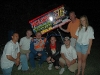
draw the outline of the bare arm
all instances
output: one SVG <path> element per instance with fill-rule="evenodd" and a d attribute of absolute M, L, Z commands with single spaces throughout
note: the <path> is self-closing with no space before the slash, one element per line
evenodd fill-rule
<path fill-rule="evenodd" d="M 92 39 L 90 39 L 89 41 L 88 52 L 87 50 L 88 54 L 90 54 L 90 52 L 92 44 Z"/>
<path fill-rule="evenodd" d="M 66 29 L 64 29 L 60 26 L 59 28 L 63 31 L 69 33 Z"/>
<path fill-rule="evenodd" d="M 17 58 L 16 59 L 14 58 L 10 55 L 6 55 L 7 59 L 11 61 L 15 62 L 16 66 L 18 66 L 20 62 L 20 53 L 21 52 L 17 53 Z"/>
<path fill-rule="evenodd" d="M 17 55 L 17 59 L 20 60 L 20 52 L 18 52 Z"/>
<path fill-rule="evenodd" d="M 76 63 L 76 59 L 73 59 L 70 63 L 71 66 L 73 64 Z"/>
<path fill-rule="evenodd" d="M 14 62 L 17 60 L 10 55 L 6 55 L 7 59 Z"/>
<path fill-rule="evenodd" d="M 61 53 L 61 56 L 66 62 L 68 66 L 70 63 L 70 61 L 65 57 L 63 53 Z"/>

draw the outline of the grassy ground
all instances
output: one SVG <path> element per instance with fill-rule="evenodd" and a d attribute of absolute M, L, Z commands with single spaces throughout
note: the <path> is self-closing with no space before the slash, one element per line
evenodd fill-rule
<path fill-rule="evenodd" d="M 16 66 L 14 66 L 13 70 L 12 75 L 59 75 L 59 70 L 57 70 L 53 67 L 54 68 L 50 71 L 47 69 L 48 65 L 48 64 L 49 63 L 45 62 L 44 63 L 40 68 L 37 63 L 39 61 L 36 61 L 36 65 L 37 67 L 33 70 L 35 71 L 27 72 L 24 73 L 20 70 L 18 71 Z M 74 73 L 72 73 L 66 68 L 68 67 L 64 67 L 67 69 L 65 69 L 66 71 L 62 74 L 64 75 L 68 74 L 69 75 L 74 75 Z M 2 73 L 1 71 L 0 73 Z M 30 64 L 29 65 L 30 67 Z"/>
<path fill-rule="evenodd" d="M 41 66 L 43 67 L 39 67 L 37 63 L 36 65 L 37 65 L 36 69 L 32 72 L 28 73 L 23 73 L 20 71 L 15 70 L 18 68 L 16 67 L 14 67 L 14 70 L 12 75 L 59 75 L 59 70 L 55 70 L 54 68 L 50 71 L 47 69 L 48 65 L 46 62 Z M 66 70 L 63 75 L 69 74 L 67 75 L 73 75 L 73 73 L 72 73 L 68 70 L 66 68 Z"/>
<path fill-rule="evenodd" d="M 94 43 L 92 47 L 91 53 L 88 57 L 87 59 L 87 63 L 85 71 L 85 75 L 100 75 L 100 51 L 99 44 L 97 44 L 95 43 L 99 41 L 94 41 Z M 59 70 L 55 70 L 54 67 L 50 72 L 47 68 L 48 66 L 47 62 L 44 62 L 44 63 L 40 69 L 38 66 L 38 64 L 35 65 L 37 66 L 35 70 L 33 72 L 27 73 L 23 73 L 20 71 L 18 71 L 16 66 L 14 66 L 13 70 L 12 75 L 59 75 Z M 64 67 L 66 68 L 64 73 L 61 75 L 74 75 L 74 74 L 70 72 L 67 68 L 68 67 Z M 0 75 L 2 73 L 1 69 L 0 71 Z M 37 62 L 36 60 L 36 64 Z M 30 64 L 29 65 L 30 67 Z"/>

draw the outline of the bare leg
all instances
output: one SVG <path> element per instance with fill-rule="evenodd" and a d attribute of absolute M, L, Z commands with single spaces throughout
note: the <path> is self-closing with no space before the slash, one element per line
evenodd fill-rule
<path fill-rule="evenodd" d="M 84 72 L 86 64 L 87 54 L 82 54 L 82 75 L 84 75 Z"/>
<path fill-rule="evenodd" d="M 80 73 L 80 71 L 82 63 L 82 53 L 78 52 L 77 51 L 78 59 L 78 71 L 77 75 L 81 74 Z"/>
<path fill-rule="evenodd" d="M 59 64 L 63 69 L 65 64 L 61 62 L 59 62 Z"/>

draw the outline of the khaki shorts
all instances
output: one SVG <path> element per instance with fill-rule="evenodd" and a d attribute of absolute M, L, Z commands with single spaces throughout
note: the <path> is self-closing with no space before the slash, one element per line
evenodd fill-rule
<path fill-rule="evenodd" d="M 78 64 L 76 63 L 73 64 L 68 68 L 71 72 L 75 72 L 77 69 Z M 66 65 L 66 63 L 64 59 L 62 58 L 60 58 L 59 61 L 65 65 Z"/>
<path fill-rule="evenodd" d="M 23 54 L 31 53 L 30 52 L 30 50 L 26 50 L 20 49 L 20 53 Z"/>

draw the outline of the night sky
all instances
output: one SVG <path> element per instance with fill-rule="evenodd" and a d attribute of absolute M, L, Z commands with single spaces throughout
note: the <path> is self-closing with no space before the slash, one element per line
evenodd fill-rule
<path fill-rule="evenodd" d="M 73 10 L 75 11 L 78 18 L 82 15 L 87 15 L 87 16 L 89 20 L 90 25 L 94 28 L 95 33 L 95 37 L 100 37 L 100 32 L 99 34 L 100 28 L 100 10 L 99 5 L 100 7 L 100 1 L 98 0 L 89 0 L 85 1 L 79 0 L 81 1 L 73 0 L 65 0 L 67 1 L 61 0 L 33 0 L 16 0 L 8 1 L 10 0 L 5 1 L 1 0 L 0 3 L 0 10 L 1 8 L 0 13 L 0 44 L 3 43 L 7 42 L 8 36 L 8 31 L 13 30 L 19 32 L 20 36 L 20 37 L 25 36 L 25 33 L 26 29 L 30 29 L 31 27 L 30 28 L 29 20 L 30 20 L 47 12 L 63 4 L 65 5 L 67 10 L 69 11 Z"/>

